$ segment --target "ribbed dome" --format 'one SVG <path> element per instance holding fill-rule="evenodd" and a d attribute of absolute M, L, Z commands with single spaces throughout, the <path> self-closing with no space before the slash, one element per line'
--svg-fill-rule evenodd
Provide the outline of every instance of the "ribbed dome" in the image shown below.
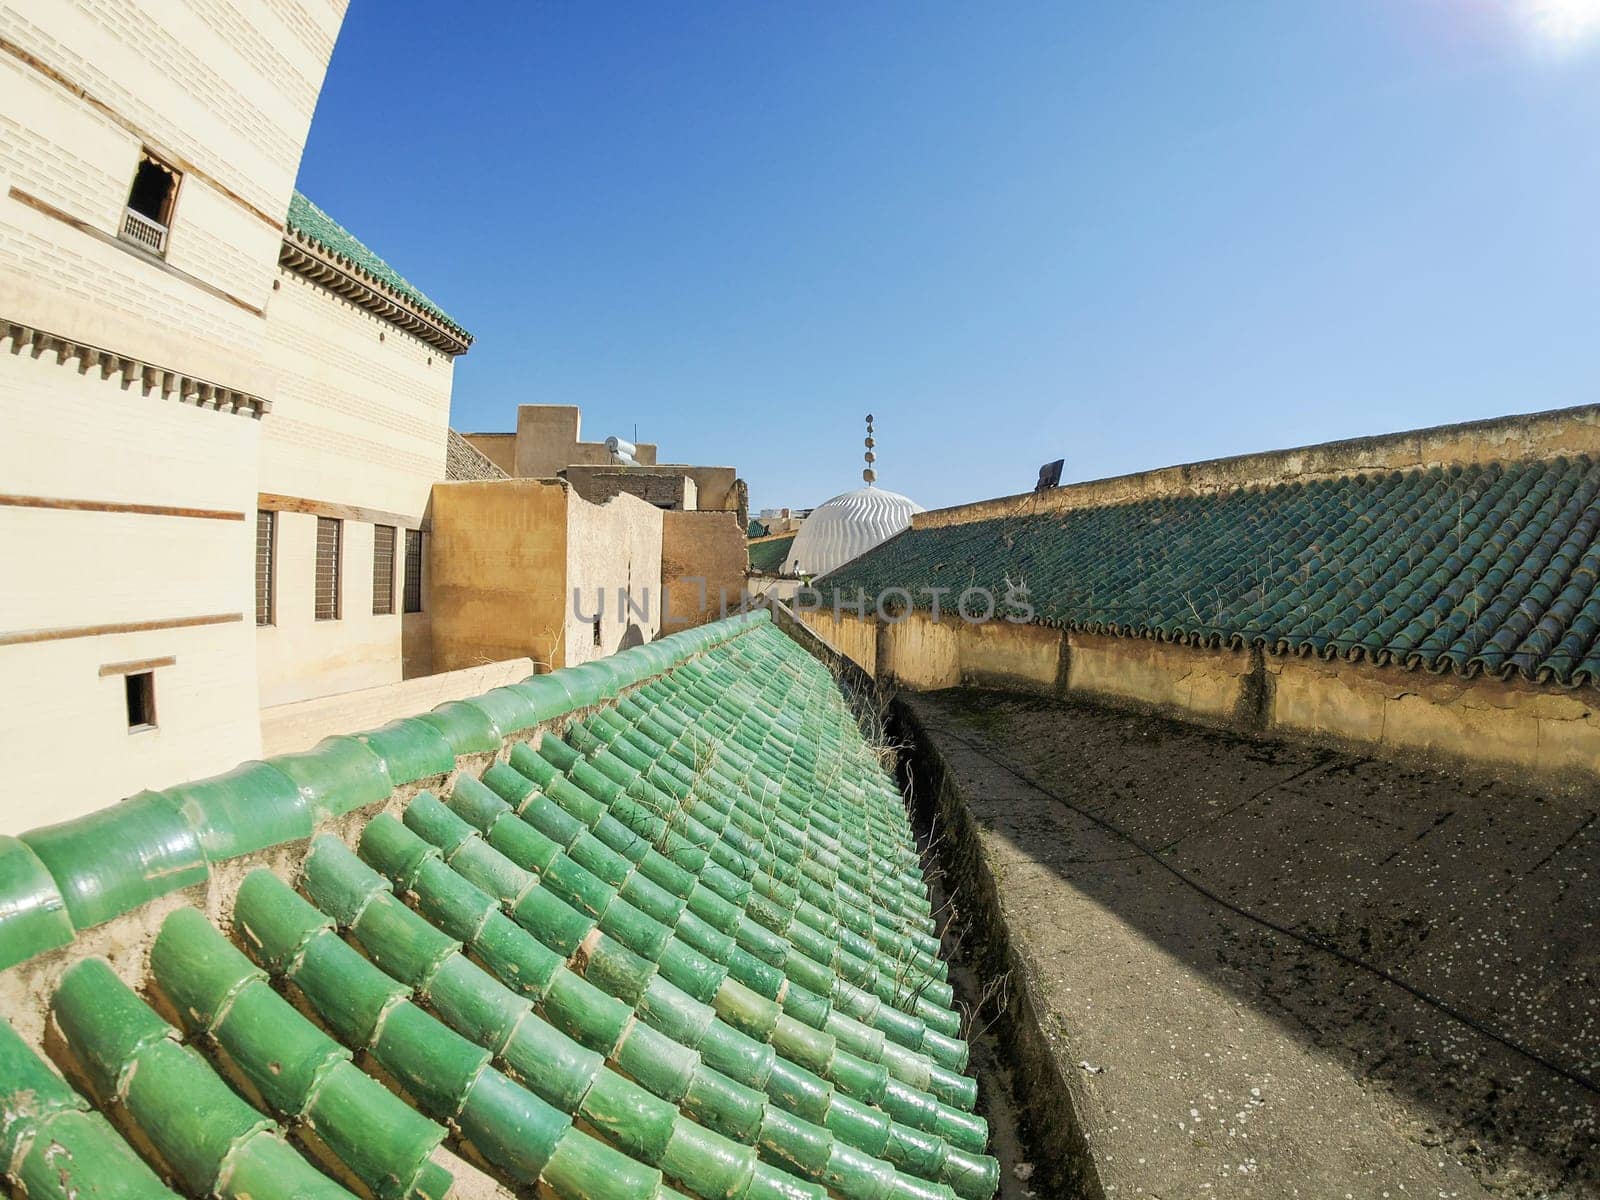
<path fill-rule="evenodd" d="M 926 510 L 903 495 L 869 485 L 834 497 L 815 509 L 803 522 L 785 561 L 785 573 L 800 572 L 812 577 L 825 574 L 863 554 L 909 526 L 913 514 Z"/>

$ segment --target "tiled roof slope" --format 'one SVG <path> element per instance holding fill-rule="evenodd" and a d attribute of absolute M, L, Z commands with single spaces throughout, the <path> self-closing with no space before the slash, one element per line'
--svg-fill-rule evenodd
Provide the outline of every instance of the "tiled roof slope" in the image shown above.
<path fill-rule="evenodd" d="M 750 543 L 748 547 L 750 570 L 765 574 L 778 574 L 782 572 L 787 554 L 794 541 L 794 534 Z"/>
<path fill-rule="evenodd" d="M 759 614 L 724 621 L 352 737 L 157 794 L 6 843 L 0 937 L 8 962 L 162 893 L 203 881 L 223 861 L 353 814 L 290 855 L 293 879 L 233 867 L 201 908 L 181 903 L 161 921 L 144 960 L 117 969 L 71 944 L 42 961 L 53 1032 L 45 1052 L 0 1021 L 0 1134 L 8 1182 L 34 1200 L 198 1198 L 442 1200 L 464 1157 L 519 1195 L 536 1188 L 573 1200 L 670 1200 L 685 1195 L 753 1200 L 988 1200 L 998 1185 L 939 946 L 902 800 L 828 672 Z"/>
<path fill-rule="evenodd" d="M 471 341 L 465 330 L 419 289 L 398 273 L 382 258 L 298 190 L 293 193 L 286 221 L 289 228 L 350 263 L 408 301 L 439 319 L 454 332 Z"/>
<path fill-rule="evenodd" d="M 871 597 L 890 587 L 910 588 L 915 604 L 928 608 L 927 586 L 952 589 L 942 602 L 948 612 L 963 588 L 1026 584 L 1037 621 L 1071 629 L 1205 645 L 1262 646 L 1273 653 L 1393 663 L 1412 669 L 1523 678 L 1572 687 L 1600 685 L 1600 464 L 1582 457 L 1357 476 L 1196 497 L 1167 498 L 907 531 L 835 572 L 820 584 L 851 598 L 859 586 Z"/>
<path fill-rule="evenodd" d="M 510 476 L 451 427 L 447 432 L 446 465 L 446 477 L 448 481 L 476 481 L 506 479 Z"/>

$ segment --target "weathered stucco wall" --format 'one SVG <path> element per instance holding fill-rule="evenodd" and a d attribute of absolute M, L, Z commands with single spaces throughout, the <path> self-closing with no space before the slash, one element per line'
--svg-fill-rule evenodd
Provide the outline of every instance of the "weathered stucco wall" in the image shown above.
<path fill-rule="evenodd" d="M 584 443 L 581 439 L 581 413 L 576 405 L 519 405 L 511 468 L 496 460 L 511 475 L 520 478 L 552 478 L 569 466 L 583 464 L 601 466 L 613 463 L 603 441 Z M 636 460 L 645 466 L 656 462 L 656 445 L 641 443 L 636 446 Z M 483 435 L 473 435 L 472 440 L 488 453 L 475 439 Z"/>
<path fill-rule="evenodd" d="M 1227 650 L 1209 650 L 1139 638 L 1122 638 L 1073 632 L 1069 637 L 1068 690 L 1117 698 L 1181 710 L 1214 719 L 1229 720 L 1240 710 L 1251 669 L 1251 655 Z"/>
<path fill-rule="evenodd" d="M 552 660 L 555 666 L 571 666 L 653 640 L 661 628 L 660 594 L 663 511 L 633 496 L 619 495 L 603 504 L 591 504 L 569 489 L 567 517 L 565 604 L 565 642 Z"/>
<path fill-rule="evenodd" d="M 743 595 L 748 556 L 744 534 L 734 514 L 725 512 L 669 511 L 662 512 L 661 589 L 666 602 L 665 626 L 669 632 L 717 619 L 738 609 Z"/>
<path fill-rule="evenodd" d="M 509 476 L 515 476 L 516 460 L 516 435 L 512 433 L 463 433 L 463 438 Z"/>
<path fill-rule="evenodd" d="M 818 633 L 821 637 L 872 676 L 876 677 L 878 673 L 877 647 L 878 637 L 875 623 L 847 613 L 837 615 L 826 609 L 810 609 L 795 605 L 794 611 L 799 620 Z"/>
<path fill-rule="evenodd" d="M 1483 677 L 1468 680 L 1360 663 L 1279 657 L 1256 651 L 1212 650 L 1140 638 L 1119 638 L 996 621 L 971 625 L 946 617 L 936 624 L 920 611 L 894 624 L 796 607 L 798 618 L 874 676 L 916 691 L 965 685 L 1102 698 L 1141 705 L 1254 733 L 1278 733 L 1444 763 L 1469 763 L 1501 773 L 1535 776 L 1553 784 L 1592 784 L 1600 772 L 1600 699 L 1589 689 L 1569 691 Z"/>
<path fill-rule="evenodd" d="M 1270 727 L 1353 744 L 1375 744 L 1392 751 L 1442 759 L 1467 758 L 1548 776 L 1590 777 L 1600 774 L 1600 702 L 1591 690 L 1564 691 L 1482 677 L 1471 679 L 1404 672 L 1365 664 L 1267 657 L 1264 666 L 1270 698 Z"/>
<path fill-rule="evenodd" d="M 441 483 L 433 487 L 432 532 L 427 548 L 431 576 L 433 664 L 436 671 L 448 671 L 526 656 L 547 670 L 563 638 L 567 568 L 567 486 L 540 479 Z"/>
<path fill-rule="evenodd" d="M 1600 454 L 1600 404 L 1507 417 L 1193 463 L 999 498 L 915 514 L 912 528 L 933 528 L 999 517 L 1125 503 L 1162 496 L 1210 494 L 1234 489 L 1354 475 L 1360 472 L 1402 470 L 1473 463 L 1527 461 L 1567 454 Z"/>

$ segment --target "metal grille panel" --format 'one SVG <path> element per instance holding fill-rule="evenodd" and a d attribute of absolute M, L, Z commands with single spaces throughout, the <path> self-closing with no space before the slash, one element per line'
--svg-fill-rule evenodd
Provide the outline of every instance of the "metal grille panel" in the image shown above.
<path fill-rule="evenodd" d="M 261 627 L 274 624 L 274 590 L 275 512 L 268 510 L 258 510 L 255 555 L 255 604 L 256 624 Z"/>
<path fill-rule="evenodd" d="M 340 614 L 342 521 L 333 518 L 318 517 L 316 548 L 315 581 L 315 617 L 319 620 L 335 620 Z"/>
<path fill-rule="evenodd" d="M 373 601 L 372 612 L 376 615 L 392 614 L 394 610 L 394 571 L 396 530 L 394 526 L 380 525 L 374 527 L 373 580 Z"/>

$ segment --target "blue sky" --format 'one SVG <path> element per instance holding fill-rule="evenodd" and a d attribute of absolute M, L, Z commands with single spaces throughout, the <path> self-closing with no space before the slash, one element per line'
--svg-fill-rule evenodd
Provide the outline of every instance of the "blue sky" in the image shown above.
<path fill-rule="evenodd" d="M 1067 3 L 563 3 L 352 0 L 303 159 L 300 186 L 477 335 L 457 369 L 452 423 L 461 430 L 512 429 L 518 402 L 580 404 L 587 437 L 637 431 L 673 461 L 736 464 L 750 484 L 753 506 L 810 505 L 859 484 L 862 414 L 878 416 L 880 483 L 932 507 L 1029 489 L 1039 463 L 1062 455 L 1074 480 L 1235 453 L 1600 400 L 1600 0 L 1302 0 Z"/>

